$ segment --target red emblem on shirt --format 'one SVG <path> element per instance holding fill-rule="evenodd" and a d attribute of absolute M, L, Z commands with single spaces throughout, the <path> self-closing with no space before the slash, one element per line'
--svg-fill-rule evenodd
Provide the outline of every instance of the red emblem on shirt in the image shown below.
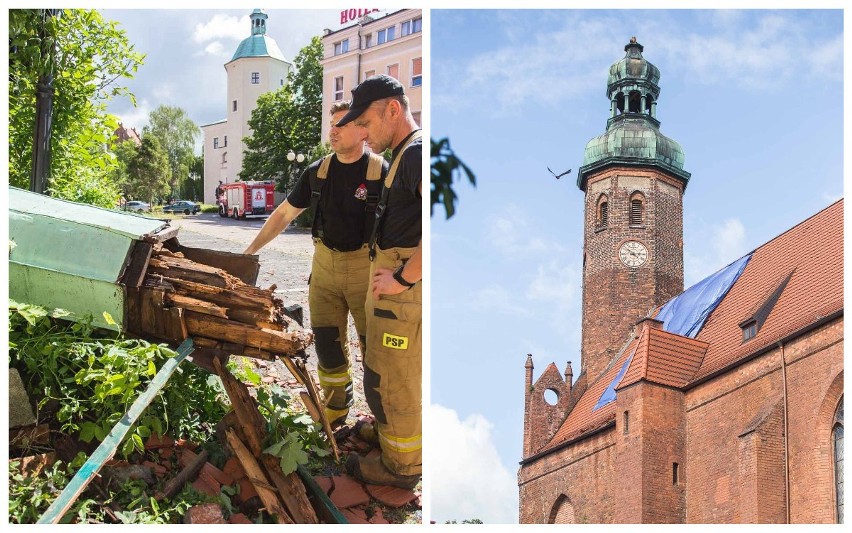
<path fill-rule="evenodd" d="M 359 200 L 366 200 L 367 196 L 367 190 L 366 185 L 362 183 L 359 187 L 355 192 L 355 198 Z"/>

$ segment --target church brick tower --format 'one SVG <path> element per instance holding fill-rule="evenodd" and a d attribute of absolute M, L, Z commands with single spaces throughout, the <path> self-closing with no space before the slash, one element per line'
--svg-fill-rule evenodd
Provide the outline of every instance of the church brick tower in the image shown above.
<path fill-rule="evenodd" d="M 607 90 L 611 110 L 605 133 L 589 141 L 585 149 L 583 166 L 578 171 L 577 186 L 585 192 L 581 372 L 590 384 L 606 369 L 625 341 L 624 332 L 654 308 L 683 291 L 683 194 L 690 176 L 683 168 L 684 154 L 679 144 L 661 133 L 656 115 L 660 70 L 642 57 L 643 46 L 633 38 L 625 47 L 625 57 L 610 67 Z"/>

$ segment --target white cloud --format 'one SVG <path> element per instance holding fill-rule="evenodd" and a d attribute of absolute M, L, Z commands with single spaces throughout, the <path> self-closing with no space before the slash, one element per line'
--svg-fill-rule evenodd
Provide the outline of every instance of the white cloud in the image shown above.
<path fill-rule="evenodd" d="M 213 40 L 222 39 L 228 39 L 240 41 L 249 35 L 250 24 L 250 20 L 248 16 L 239 17 L 216 14 L 208 22 L 196 24 L 193 34 L 193 39 L 198 43 L 202 43 Z"/>
<path fill-rule="evenodd" d="M 128 128 L 136 128 L 137 132 L 141 135 L 143 128 L 147 125 L 152 108 L 147 99 L 137 101 L 137 106 L 128 110 L 127 112 L 119 113 L 115 113 L 121 123 Z"/>
<path fill-rule="evenodd" d="M 719 224 L 715 224 L 701 231 L 702 235 L 695 242 L 710 242 L 709 248 L 700 247 L 696 248 L 706 253 L 695 254 L 685 250 L 685 287 L 688 287 L 742 256 L 748 251 L 745 227 L 738 218 L 728 218 Z"/>
<path fill-rule="evenodd" d="M 203 52 L 211 56 L 226 57 L 230 56 L 230 54 L 221 41 L 214 41 L 206 45 Z"/>
<path fill-rule="evenodd" d="M 464 420 L 460 420 L 456 411 L 433 403 L 429 413 L 430 434 L 440 437 L 430 440 L 427 466 L 429 470 L 432 516 L 439 524 L 448 520 L 481 519 L 485 524 L 506 523 L 518 523 L 518 491 L 516 478 L 501 462 L 493 441 L 493 424 L 479 414 L 472 414 Z"/>
<path fill-rule="evenodd" d="M 501 214 L 490 215 L 486 225 L 487 237 L 497 248 L 500 252 L 506 255 L 519 257 L 525 254 L 548 251 L 552 252 L 563 249 L 559 244 L 548 242 L 537 236 L 537 232 L 531 226 L 521 210 L 516 206 L 511 204 L 506 206 Z"/>
<path fill-rule="evenodd" d="M 539 316 L 543 317 L 542 321 L 547 323 L 562 339 L 570 344 L 578 340 L 581 327 L 580 306 L 582 279 L 581 267 L 576 263 L 563 259 L 556 258 L 538 265 L 535 276 L 527 287 L 526 295 L 527 299 L 533 302 Z"/>

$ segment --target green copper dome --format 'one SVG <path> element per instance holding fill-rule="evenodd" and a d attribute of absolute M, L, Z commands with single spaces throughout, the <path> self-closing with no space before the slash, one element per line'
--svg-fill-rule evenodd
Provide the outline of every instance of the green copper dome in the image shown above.
<path fill-rule="evenodd" d="M 684 152 L 678 143 L 662 134 L 659 129 L 660 123 L 656 118 L 656 106 L 660 91 L 658 84 L 660 77 L 659 69 L 642 57 L 643 48 L 634 37 L 625 47 L 626 56 L 610 67 L 607 88 L 607 95 L 611 103 L 611 113 L 605 133 L 590 140 L 586 145 L 583 164 L 578 172 L 577 185 L 581 190 L 585 190 L 585 183 L 589 175 L 614 165 L 628 165 L 658 168 L 683 181 L 685 187 L 691 174 L 683 170 Z"/>
<path fill-rule="evenodd" d="M 250 16 L 251 24 L 251 36 L 243 40 L 238 47 L 231 61 L 247 57 L 270 57 L 282 61 L 287 62 L 283 54 L 274 39 L 266 35 L 266 21 L 268 17 L 261 9 L 254 9 Z"/>

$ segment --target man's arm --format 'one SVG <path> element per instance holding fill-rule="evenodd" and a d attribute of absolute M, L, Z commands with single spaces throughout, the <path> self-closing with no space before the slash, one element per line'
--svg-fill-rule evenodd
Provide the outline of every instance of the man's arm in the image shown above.
<path fill-rule="evenodd" d="M 243 253 L 246 254 L 254 254 L 267 244 L 284 230 L 305 208 L 298 208 L 293 206 L 286 200 L 276 208 L 266 221 L 256 237 Z"/>
<path fill-rule="evenodd" d="M 374 277 L 372 281 L 372 288 L 374 299 L 378 299 L 383 294 L 387 294 L 391 295 L 398 294 L 409 288 L 402 285 L 394 279 L 392 270 L 385 268 L 377 268 L 374 273 Z M 418 244 L 414 253 L 404 265 L 400 273 L 403 279 L 411 284 L 422 281 L 422 239 Z M 422 191 L 422 187 L 418 186 L 418 191 Z"/>

